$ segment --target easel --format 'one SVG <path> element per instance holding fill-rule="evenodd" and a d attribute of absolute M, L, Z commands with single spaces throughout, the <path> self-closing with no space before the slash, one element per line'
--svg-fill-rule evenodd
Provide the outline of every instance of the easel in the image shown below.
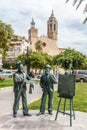
<path fill-rule="evenodd" d="M 65 116 L 65 114 L 70 116 L 70 126 L 72 126 L 72 117 L 73 115 L 75 121 L 75 115 L 73 103 L 73 96 L 75 96 L 75 75 L 59 75 L 58 90 L 59 96 L 60 98 L 57 109 L 55 120 L 57 120 L 57 117 L 59 112 L 64 114 Z M 65 112 L 66 110 L 66 100 L 70 100 L 70 113 Z M 64 110 L 62 111 L 60 111 L 60 108 L 61 104 L 63 98 L 64 100 Z"/>

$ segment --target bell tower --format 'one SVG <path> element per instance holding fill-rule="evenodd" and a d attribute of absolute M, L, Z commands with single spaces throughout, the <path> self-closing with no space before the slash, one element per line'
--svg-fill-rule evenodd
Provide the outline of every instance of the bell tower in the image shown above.
<path fill-rule="evenodd" d="M 52 11 L 51 16 L 49 18 L 47 22 L 47 34 L 48 38 L 55 40 L 59 39 L 57 38 L 58 36 L 58 23 L 56 18 L 55 18 L 53 10 Z"/>
<path fill-rule="evenodd" d="M 31 41 L 32 36 L 33 38 L 36 37 L 34 38 L 38 37 L 38 29 L 35 28 L 35 23 L 33 18 L 32 17 L 31 26 L 31 27 L 28 31 L 28 40 Z"/>

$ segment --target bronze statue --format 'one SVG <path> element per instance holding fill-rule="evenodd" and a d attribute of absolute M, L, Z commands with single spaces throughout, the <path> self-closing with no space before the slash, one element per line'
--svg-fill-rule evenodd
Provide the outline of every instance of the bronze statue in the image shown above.
<path fill-rule="evenodd" d="M 69 65 L 69 68 L 67 72 L 68 75 L 72 75 L 73 74 L 73 70 L 72 61 Z"/>
<path fill-rule="evenodd" d="M 53 100 L 54 88 L 53 84 L 57 84 L 57 80 L 55 76 L 54 75 L 50 73 L 51 68 L 50 65 L 46 65 L 45 68 L 45 72 L 41 77 L 40 81 L 40 85 L 41 87 L 43 92 L 42 97 L 40 109 L 40 112 L 36 115 L 40 115 L 45 113 L 45 108 L 46 98 L 48 94 L 48 112 L 51 116 L 52 114 L 52 112 Z"/>
<path fill-rule="evenodd" d="M 28 112 L 27 102 L 26 95 L 26 79 L 29 80 L 30 80 L 30 78 L 23 70 L 23 63 L 22 65 L 21 61 L 18 61 L 16 64 L 18 71 L 13 74 L 14 89 L 14 98 L 13 113 L 13 117 L 16 117 L 17 116 L 17 112 L 19 108 L 19 105 L 20 97 L 22 97 L 23 113 L 23 115 L 26 116 L 31 116 Z"/>

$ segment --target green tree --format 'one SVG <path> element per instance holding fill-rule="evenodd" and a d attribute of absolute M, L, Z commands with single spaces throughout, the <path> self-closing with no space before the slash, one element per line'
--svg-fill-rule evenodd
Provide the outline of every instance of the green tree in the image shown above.
<path fill-rule="evenodd" d="M 13 35 L 13 31 L 11 27 L 11 25 L 4 23 L 1 21 L 0 22 L 0 52 L 2 55 L 4 59 L 6 55 L 6 51 L 7 52 L 9 48 L 9 44 L 11 41 L 11 39 Z"/>
<path fill-rule="evenodd" d="M 37 52 L 41 52 L 42 50 L 42 41 L 38 40 L 35 44 L 35 48 Z"/>
<path fill-rule="evenodd" d="M 35 48 L 37 52 L 42 52 L 44 46 L 45 48 L 46 44 L 46 43 L 39 40 L 35 43 Z"/>
<path fill-rule="evenodd" d="M 21 60 L 24 65 L 26 64 L 26 54 L 22 54 L 18 56 L 16 60 L 16 61 Z"/>
<path fill-rule="evenodd" d="M 85 63 L 82 65 L 85 67 L 83 67 L 86 71 L 87 69 L 87 58 L 86 56 Z"/>
<path fill-rule="evenodd" d="M 30 57 L 30 64 L 31 62 L 30 66 L 33 68 L 38 69 L 43 69 L 44 67 L 47 63 L 52 64 L 52 56 L 51 56 L 47 54 L 45 54 L 41 52 L 35 52 L 31 54 Z"/>
<path fill-rule="evenodd" d="M 43 69 L 46 64 L 48 64 L 52 65 L 52 63 L 53 57 L 47 54 L 40 52 L 33 52 L 29 54 L 29 57 L 27 57 L 27 54 L 22 54 L 19 56 L 18 56 L 16 60 L 20 60 L 25 64 L 23 65 L 27 65 L 27 63 L 29 64 L 30 68 L 35 69 Z M 26 62 L 26 61 L 27 61 L 28 62 Z"/>
<path fill-rule="evenodd" d="M 14 63 L 12 62 L 13 63 L 9 62 L 4 62 L 3 64 L 3 68 L 10 69 L 15 69 L 15 61 Z"/>
<path fill-rule="evenodd" d="M 70 68 L 69 67 L 69 64 L 72 63 L 73 69 L 84 69 L 86 64 L 86 60 L 85 62 L 86 58 L 86 56 L 85 56 L 81 53 L 73 49 L 67 48 L 69 49 L 67 49 L 62 53 L 54 57 L 53 61 L 54 65 L 62 65 L 60 66 L 66 69 Z"/>

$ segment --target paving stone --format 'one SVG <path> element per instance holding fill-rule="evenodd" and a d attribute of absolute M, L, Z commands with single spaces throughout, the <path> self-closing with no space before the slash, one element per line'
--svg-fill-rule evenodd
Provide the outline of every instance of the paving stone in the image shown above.
<path fill-rule="evenodd" d="M 0 128 L 5 128 L 10 129 L 11 127 L 11 125 L 4 125 Z"/>
<path fill-rule="evenodd" d="M 25 117 L 23 116 L 21 111 L 19 111 L 18 116 L 15 118 L 13 118 L 11 114 L 5 116 L 5 115 L 1 117 L 0 122 L 0 130 L 9 130 L 7 129 L 12 130 L 87 130 L 87 113 L 80 112 L 76 112 L 76 119 L 74 120 L 72 120 L 72 127 L 70 127 L 69 116 L 61 114 L 59 114 L 57 119 L 55 122 L 55 119 L 56 111 L 53 112 L 53 115 L 50 115 L 46 113 L 46 114 L 40 116 L 36 116 L 36 114 L 39 112 L 37 111 L 32 110 L 30 111 L 32 115 L 31 117 Z"/>
<path fill-rule="evenodd" d="M 25 125 L 14 125 L 13 129 L 21 129 L 21 130 L 25 128 Z"/>

